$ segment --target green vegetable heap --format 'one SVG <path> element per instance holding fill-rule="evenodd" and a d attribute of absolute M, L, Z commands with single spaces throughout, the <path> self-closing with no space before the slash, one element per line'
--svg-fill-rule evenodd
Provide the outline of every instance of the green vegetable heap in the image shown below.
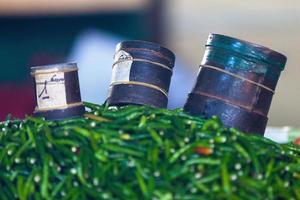
<path fill-rule="evenodd" d="M 157 109 L 148 107 L 128 106 L 120 108 L 100 106 L 89 103 L 84 103 L 89 111 L 84 118 L 66 120 L 58 122 L 49 122 L 38 118 L 28 117 L 23 121 L 17 120 L 8 120 L 0 124 L 0 200 L 21 199 L 124 199 L 128 200 L 141 199 L 161 200 L 224 199 L 300 199 L 300 148 L 292 145 L 280 145 L 260 136 L 244 134 L 234 129 L 225 129 L 216 118 L 207 120 L 197 117 L 193 117 L 178 110 Z"/>

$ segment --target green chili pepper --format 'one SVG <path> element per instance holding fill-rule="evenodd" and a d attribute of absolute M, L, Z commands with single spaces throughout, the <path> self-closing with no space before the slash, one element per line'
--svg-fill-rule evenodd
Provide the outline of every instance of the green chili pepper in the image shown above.
<path fill-rule="evenodd" d="M 12 120 L 12 118 L 0 123 L 0 199 L 8 200 L 17 199 L 113 199 L 158 199 L 162 200 L 223 199 L 300 199 L 300 148 L 292 144 L 279 144 L 262 137 L 242 133 L 236 129 L 223 127 L 222 123 L 216 117 L 206 120 L 200 117 L 191 116 L 180 109 L 170 110 L 141 106 L 112 107 L 84 102 L 87 112 L 86 117 L 56 121 L 47 121 L 40 118 L 28 117 L 24 120 Z"/>

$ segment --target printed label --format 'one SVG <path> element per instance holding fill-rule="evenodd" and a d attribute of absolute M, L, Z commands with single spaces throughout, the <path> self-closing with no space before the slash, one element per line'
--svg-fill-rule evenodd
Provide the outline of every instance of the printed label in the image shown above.
<path fill-rule="evenodd" d="M 133 60 L 132 56 L 128 53 L 122 50 L 121 50 L 117 52 L 114 57 L 114 63 L 115 63 L 112 70 L 112 75 L 111 84 L 121 81 L 129 81 L 130 76 L 130 72 Z"/>
<path fill-rule="evenodd" d="M 48 109 L 46 108 L 65 106 L 67 105 L 65 86 L 65 82 L 64 73 L 62 72 L 55 72 L 51 73 L 47 73 L 43 74 L 44 73 L 38 73 L 35 75 L 36 83 L 36 88 L 37 104 L 39 109 Z"/>

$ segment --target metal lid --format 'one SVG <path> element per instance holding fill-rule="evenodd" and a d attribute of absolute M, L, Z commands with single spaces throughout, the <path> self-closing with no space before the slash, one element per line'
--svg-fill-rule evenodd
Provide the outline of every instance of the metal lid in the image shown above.
<path fill-rule="evenodd" d="M 67 71 L 71 70 L 71 71 L 79 69 L 77 68 L 77 63 L 58 63 L 60 64 L 55 64 L 47 65 L 37 66 L 31 67 L 31 73 L 36 73 L 42 71 L 51 71 L 51 73 L 53 69 L 53 72 L 58 71 Z"/>
<path fill-rule="evenodd" d="M 270 64 L 278 67 L 282 70 L 283 70 L 287 60 L 286 56 L 280 53 L 263 46 L 252 43 L 242 40 L 227 36 L 219 34 L 210 34 L 206 44 L 207 47 L 215 47 L 226 50 L 231 51 L 233 51 L 246 57 L 250 57 Z"/>
<path fill-rule="evenodd" d="M 133 50 L 148 52 L 146 51 L 151 52 L 152 56 L 160 57 L 162 59 L 167 60 L 171 68 L 172 67 L 174 66 L 175 58 L 175 54 L 170 50 L 156 43 L 146 41 L 132 40 L 130 41 L 124 41 L 117 44 L 116 48 L 116 52 L 118 52 L 120 50 L 128 50 L 129 52 Z"/>

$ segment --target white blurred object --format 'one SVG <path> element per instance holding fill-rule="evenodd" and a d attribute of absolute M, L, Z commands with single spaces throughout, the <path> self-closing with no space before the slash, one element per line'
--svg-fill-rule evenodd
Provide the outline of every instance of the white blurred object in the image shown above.
<path fill-rule="evenodd" d="M 287 126 L 285 127 L 267 127 L 265 132 L 264 137 L 268 138 L 276 142 L 281 143 L 288 143 L 289 141 L 289 133 L 291 129 L 292 128 Z"/>
<path fill-rule="evenodd" d="M 101 104 L 105 102 L 108 94 L 108 89 L 111 77 L 113 58 L 114 53 L 116 44 L 123 40 L 123 38 L 108 33 L 102 32 L 95 30 L 89 30 L 83 32 L 78 36 L 76 40 L 73 48 L 69 57 L 69 61 L 73 62 L 77 62 L 79 70 L 79 76 L 81 95 L 83 101 Z"/>
<path fill-rule="evenodd" d="M 300 128 L 297 128 L 286 126 L 282 127 L 267 127 L 266 131 L 264 136 L 276 142 L 281 143 L 294 143 L 300 145 Z"/>
<path fill-rule="evenodd" d="M 197 73 L 193 75 L 191 71 L 182 63 L 181 63 L 180 59 L 176 58 L 175 61 L 175 65 L 173 71 L 173 73 L 170 86 L 168 100 L 168 107 L 169 109 L 182 108 L 184 105 L 187 99 L 188 95 L 192 90 L 192 88 L 197 77 Z"/>
<path fill-rule="evenodd" d="M 109 85 L 110 83 L 112 70 L 113 58 L 115 51 L 116 44 L 126 39 L 125 38 L 96 30 L 88 30 L 81 33 L 77 38 L 68 60 L 72 62 L 77 62 L 79 70 L 79 75 L 81 95 L 83 101 L 93 102 L 94 103 L 103 104 L 107 98 Z M 192 76 L 191 72 L 176 58 L 176 62 L 173 73 L 170 87 L 168 108 L 182 108 L 187 98 L 188 93 L 192 90 L 192 87 L 197 75 Z"/>

